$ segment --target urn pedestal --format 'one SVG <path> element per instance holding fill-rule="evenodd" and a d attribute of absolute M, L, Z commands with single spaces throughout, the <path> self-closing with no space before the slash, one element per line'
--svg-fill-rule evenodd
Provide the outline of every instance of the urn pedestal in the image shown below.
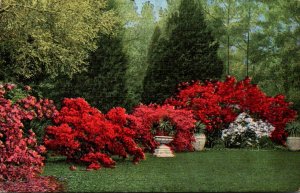
<path fill-rule="evenodd" d="M 165 145 L 169 143 L 173 140 L 173 137 L 167 136 L 155 136 L 154 139 L 156 141 L 161 144 L 160 145 L 159 147 L 155 149 L 155 151 L 153 155 L 157 157 L 173 157 L 175 156 L 169 146 Z"/>

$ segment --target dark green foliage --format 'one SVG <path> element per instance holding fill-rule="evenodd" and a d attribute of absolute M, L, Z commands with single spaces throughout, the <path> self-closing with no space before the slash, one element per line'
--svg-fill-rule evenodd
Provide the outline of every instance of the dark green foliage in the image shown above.
<path fill-rule="evenodd" d="M 259 140 L 258 147 L 264 149 L 275 149 L 276 147 L 275 143 L 269 138 L 271 137 L 265 136 L 261 137 Z"/>
<path fill-rule="evenodd" d="M 217 56 L 218 44 L 214 39 L 204 20 L 204 17 L 201 5 L 194 1 L 182 1 L 180 6 L 178 12 L 174 12 L 167 22 L 166 37 L 162 36 L 157 29 L 153 36 L 152 42 L 149 49 L 150 51 L 148 56 L 149 60 L 149 65 L 146 76 L 144 80 L 144 85 L 143 102 L 147 104 L 151 102 L 161 103 L 175 92 L 178 83 L 193 80 L 198 80 L 217 79 L 221 77 L 223 70 L 223 65 L 221 60 Z"/>
<path fill-rule="evenodd" d="M 120 106 L 124 107 L 126 90 L 125 85 L 125 75 L 127 62 L 127 58 L 122 49 L 122 45 L 121 38 L 117 35 L 113 36 L 109 35 L 102 35 L 99 37 L 98 48 L 95 52 L 90 55 L 89 64 L 87 72 L 77 75 L 73 79 L 68 92 L 69 97 L 82 97 L 86 99 L 91 105 L 100 109 L 101 111 L 106 112 L 113 107 Z"/>
<path fill-rule="evenodd" d="M 285 129 L 288 132 L 289 136 L 294 137 L 300 137 L 300 121 L 296 121 L 288 123 Z"/>

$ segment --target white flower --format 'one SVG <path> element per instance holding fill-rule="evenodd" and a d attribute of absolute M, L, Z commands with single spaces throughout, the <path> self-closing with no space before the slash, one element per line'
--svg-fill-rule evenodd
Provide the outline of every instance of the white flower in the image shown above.
<path fill-rule="evenodd" d="M 221 138 L 224 139 L 228 140 L 234 145 L 240 145 L 242 141 L 234 141 L 238 139 L 237 137 L 242 135 L 247 131 L 249 131 L 255 133 L 256 137 L 252 139 L 253 138 L 250 138 L 240 139 L 246 142 L 246 144 L 253 146 L 252 145 L 254 144 L 250 142 L 256 141 L 254 142 L 258 143 L 258 139 L 262 137 L 263 136 L 270 136 L 272 132 L 275 128 L 270 123 L 260 120 L 254 121 L 247 113 L 243 112 L 244 113 L 239 114 L 234 122 L 230 123 L 228 129 L 223 129 Z"/>

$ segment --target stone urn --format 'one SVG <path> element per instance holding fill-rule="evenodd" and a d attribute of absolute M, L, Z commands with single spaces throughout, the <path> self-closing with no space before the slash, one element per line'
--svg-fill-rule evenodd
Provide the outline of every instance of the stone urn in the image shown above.
<path fill-rule="evenodd" d="M 155 136 L 154 139 L 156 141 L 160 144 L 158 148 L 156 148 L 154 153 L 153 155 L 157 157 L 174 157 L 174 155 L 172 151 L 169 146 L 165 145 L 169 143 L 173 140 L 173 137 L 169 136 Z"/>
<path fill-rule="evenodd" d="M 299 151 L 300 149 L 300 137 L 293 137 L 289 136 L 291 137 L 287 137 L 287 139 L 286 143 L 289 150 L 294 151 Z"/>
<path fill-rule="evenodd" d="M 206 138 L 205 134 L 201 133 L 203 134 L 196 134 L 194 135 L 195 139 L 195 142 L 192 143 L 193 147 L 194 147 L 195 151 L 203 151 L 204 149 L 205 144 L 206 142 Z"/>

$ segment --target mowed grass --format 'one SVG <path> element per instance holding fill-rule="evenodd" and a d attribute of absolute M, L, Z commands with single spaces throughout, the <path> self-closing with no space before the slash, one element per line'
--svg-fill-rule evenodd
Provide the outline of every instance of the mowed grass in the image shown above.
<path fill-rule="evenodd" d="M 176 153 L 175 158 L 158 158 L 154 157 L 150 154 L 146 154 L 146 160 L 142 161 L 137 165 L 132 164 L 129 160 L 119 160 L 115 169 L 103 168 L 96 171 L 83 171 L 85 166 L 76 165 L 78 169 L 75 171 L 69 170 L 70 163 L 66 163 L 63 159 L 54 158 L 50 158 L 46 164 L 43 175 L 50 175 L 55 176 L 66 183 L 66 191 L 83 192 L 228 192 L 296 192 L 300 187 L 300 152 L 293 152 L 281 150 L 209 150 L 202 152 Z"/>

